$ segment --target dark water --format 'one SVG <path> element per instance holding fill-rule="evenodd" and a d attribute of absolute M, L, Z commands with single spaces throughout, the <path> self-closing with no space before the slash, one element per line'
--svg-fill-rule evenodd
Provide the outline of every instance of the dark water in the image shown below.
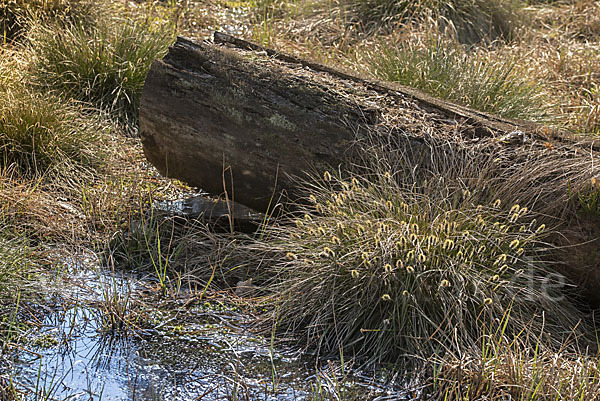
<path fill-rule="evenodd" d="M 68 301 L 62 307 L 43 318 L 41 326 L 29 335 L 29 343 L 14 356 L 17 362 L 14 379 L 18 387 L 29 399 L 90 400 L 313 400 L 318 393 L 336 399 L 335 392 L 347 394 L 344 399 L 386 400 L 403 399 L 388 388 L 379 387 L 365 378 L 348 380 L 341 385 L 334 369 L 325 368 L 316 375 L 314 366 L 309 367 L 302 363 L 292 351 L 272 346 L 270 340 L 250 334 L 244 317 L 241 313 L 205 303 L 191 308 L 145 311 L 135 325 L 124 332 L 109 331 L 103 323 L 102 302 L 111 299 L 134 310 L 140 306 L 134 299 L 144 296 L 138 291 L 149 281 L 128 275 L 100 273 L 88 270 L 70 276 L 61 290 Z"/>

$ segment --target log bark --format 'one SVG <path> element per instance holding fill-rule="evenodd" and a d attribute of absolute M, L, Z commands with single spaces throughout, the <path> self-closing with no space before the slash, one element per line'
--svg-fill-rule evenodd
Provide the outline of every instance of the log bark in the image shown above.
<path fill-rule="evenodd" d="M 308 172 L 322 173 L 324 169 L 335 168 L 346 161 L 355 141 L 374 129 L 393 131 L 414 132 L 417 138 L 421 130 L 434 129 L 465 138 L 497 137 L 517 129 L 539 137 L 540 127 L 531 123 L 506 120 L 433 98 L 413 89 L 363 79 L 317 64 L 279 53 L 227 35 L 216 33 L 214 41 L 197 42 L 179 37 L 164 59 L 153 62 L 142 95 L 139 120 L 142 143 L 147 159 L 164 175 L 176 178 L 216 195 L 226 192 L 228 198 L 262 212 L 273 206 L 282 193 L 294 198 L 294 177 L 303 176 Z"/>

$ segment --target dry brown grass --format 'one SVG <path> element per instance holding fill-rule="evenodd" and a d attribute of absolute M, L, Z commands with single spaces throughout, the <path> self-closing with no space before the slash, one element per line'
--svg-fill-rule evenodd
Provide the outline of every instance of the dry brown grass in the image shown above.
<path fill-rule="evenodd" d="M 552 351 L 543 348 L 544 336 L 529 338 L 519 338 L 513 341 L 499 340 L 491 335 L 482 341 L 488 344 L 481 354 L 450 357 L 433 363 L 439 367 L 431 391 L 437 399 L 454 400 L 477 400 L 481 399 L 498 400 L 544 400 L 542 401 L 597 399 L 600 395 L 600 371 L 596 358 L 582 350 L 578 352 L 564 350 Z"/>
<path fill-rule="evenodd" d="M 25 235 L 33 239 L 48 243 L 66 243 L 74 246 L 86 243 L 91 247 L 96 242 L 107 238 L 129 212 L 144 206 L 149 193 L 160 191 L 160 185 L 142 171 L 128 171 L 140 157 L 138 150 L 122 146 L 119 150 L 119 154 L 132 151 L 138 158 L 126 160 L 122 156 L 119 161 L 129 168 L 118 171 L 113 165 L 111 172 L 93 172 L 80 170 L 55 172 L 39 178 L 27 180 L 12 169 L 4 170 L 0 176 L 0 217 L 4 225 L 18 235 Z M 140 183 L 147 179 L 151 184 L 145 186 Z M 119 158 L 114 157 L 113 161 L 116 166 Z"/>
<path fill-rule="evenodd" d="M 532 21 L 531 25 L 522 29 L 520 38 L 511 44 L 489 50 L 489 56 L 497 58 L 514 58 L 529 77 L 543 85 L 548 96 L 558 107 L 556 115 L 558 122 L 569 129 L 581 133 L 598 133 L 600 129 L 600 88 L 598 84 L 600 77 L 600 23 L 598 2 L 577 1 L 570 4 L 531 7 L 528 11 Z"/>

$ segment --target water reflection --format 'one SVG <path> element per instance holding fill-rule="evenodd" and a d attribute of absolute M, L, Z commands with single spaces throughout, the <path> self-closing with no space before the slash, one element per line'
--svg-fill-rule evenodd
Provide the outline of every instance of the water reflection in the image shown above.
<path fill-rule="evenodd" d="M 221 399 L 237 392 L 249 397 L 274 400 L 303 399 L 306 393 L 298 360 L 273 352 L 259 339 L 242 332 L 235 332 L 221 323 L 207 322 L 206 315 L 202 310 L 190 310 L 174 318 L 162 317 L 164 324 L 158 325 L 158 329 L 130 331 L 127 335 L 106 331 L 102 324 L 102 316 L 98 307 L 107 288 L 130 291 L 132 285 L 127 279 L 92 275 L 74 276 L 73 284 L 77 279 L 94 284 L 90 286 L 70 286 L 71 306 L 46 317 L 37 333 L 32 336 L 31 346 L 17 355 L 20 361 L 16 376 L 17 382 L 28 391 L 31 399 L 50 394 L 50 399 L 71 400 L 184 400 L 197 399 L 210 400 Z M 272 374 L 277 370 L 296 372 L 273 383 Z M 228 319 L 227 314 L 222 312 L 220 319 Z"/>
<path fill-rule="evenodd" d="M 23 361 L 19 379 L 27 382 L 27 387 L 35 393 L 51 394 L 52 398 L 75 400 L 115 400 L 130 399 L 129 380 L 128 375 L 124 375 L 137 360 L 136 350 L 131 341 L 125 338 L 104 335 L 100 334 L 97 322 L 86 308 L 76 307 L 47 318 L 41 331 L 37 346 L 29 356 L 22 357 Z M 58 341 L 58 345 L 52 347 L 50 339 Z M 42 344 L 45 338 L 50 344 Z"/>
<path fill-rule="evenodd" d="M 146 314 L 147 319 L 157 322 L 150 328 L 134 328 L 123 333 L 107 330 L 102 324 L 102 300 L 108 296 L 132 294 L 142 286 L 132 276 L 85 272 L 73 276 L 65 290 L 71 300 L 63 310 L 51 314 L 44 319 L 40 328 L 33 336 L 27 351 L 21 351 L 15 378 L 20 388 L 26 390 L 29 399 L 86 400 L 219 400 L 228 399 L 269 400 L 311 400 L 310 390 L 315 378 L 313 368 L 308 368 L 292 353 L 273 348 L 268 341 L 249 334 L 244 328 L 243 315 L 232 311 L 207 310 L 205 305 L 182 310 L 177 309 L 157 311 L 155 319 Z M 359 399 L 388 399 L 390 393 L 372 386 L 363 387 L 356 385 L 363 394 Z"/>

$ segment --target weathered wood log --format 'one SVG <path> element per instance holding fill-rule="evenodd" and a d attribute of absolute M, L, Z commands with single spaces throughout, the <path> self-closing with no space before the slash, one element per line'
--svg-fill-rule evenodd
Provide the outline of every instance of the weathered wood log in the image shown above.
<path fill-rule="evenodd" d="M 504 191 L 505 198 L 510 198 L 515 186 L 541 188 L 514 195 L 521 204 L 535 204 L 539 214 L 566 226 L 556 242 L 566 250 L 557 256 L 557 268 L 580 286 L 588 300 L 600 304 L 600 268 L 596 260 L 579 260 L 579 255 L 597 255 L 599 222 L 590 223 L 594 230 L 579 226 L 579 222 L 562 219 L 576 182 L 580 184 L 596 173 L 585 158 L 597 159 L 598 145 L 567 137 L 562 132 L 529 122 L 506 120 L 434 98 L 414 89 L 360 78 L 319 65 L 276 52 L 230 36 L 216 33 L 214 41 L 196 42 L 179 37 L 165 58 L 153 63 L 143 91 L 139 119 L 142 142 L 147 158 L 162 174 L 180 179 L 215 195 L 227 192 L 226 197 L 260 211 L 266 211 L 284 190 L 293 197 L 294 177 L 341 165 L 352 155 L 352 143 L 373 132 L 389 142 L 389 150 L 407 149 L 427 160 L 427 150 L 437 146 L 450 160 L 461 151 L 488 154 L 497 166 L 495 180 L 514 179 L 495 191 Z M 547 160 L 548 156 L 557 168 L 530 171 L 536 160 Z M 228 206 L 224 216 L 235 215 Z"/>
<path fill-rule="evenodd" d="M 294 58 L 223 34 L 216 33 L 214 42 L 196 42 L 180 37 L 163 60 L 155 61 L 150 69 L 142 95 L 139 120 L 142 142 L 147 159 L 164 175 L 176 178 L 216 195 L 226 191 L 229 198 L 260 211 L 265 211 L 284 192 L 293 196 L 293 177 L 337 166 L 344 162 L 355 140 L 376 127 L 417 133 L 432 127 L 463 138 L 498 137 L 519 128 L 534 137 L 540 128 L 534 124 L 505 120 L 433 98 L 411 88 L 389 85 L 356 77 L 316 64 Z"/>

